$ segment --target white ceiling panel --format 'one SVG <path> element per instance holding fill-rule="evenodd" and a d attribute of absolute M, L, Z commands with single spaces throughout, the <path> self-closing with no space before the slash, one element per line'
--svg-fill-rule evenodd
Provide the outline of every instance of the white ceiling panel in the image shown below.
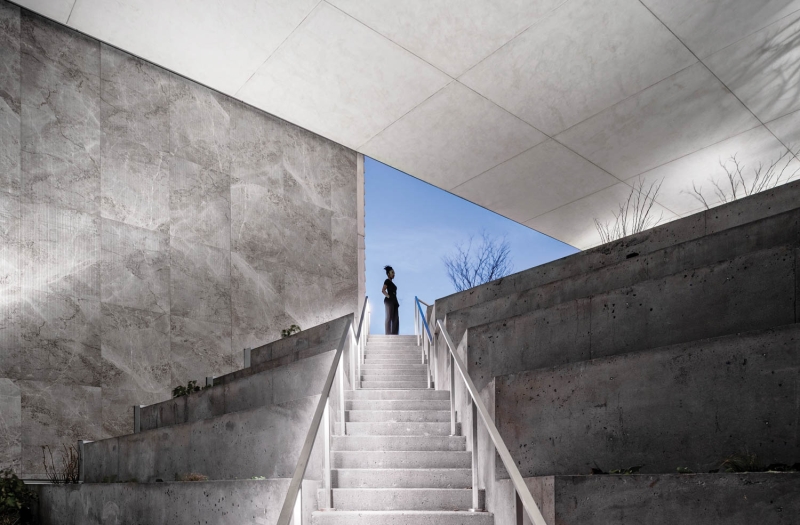
<path fill-rule="evenodd" d="M 759 127 L 698 151 L 643 174 L 640 178 L 646 187 L 653 183 L 662 182 L 657 201 L 672 212 L 682 215 L 703 207 L 702 203 L 693 196 L 693 184 L 702 193 L 709 205 L 716 205 L 720 200 L 715 197 L 713 181 L 724 183 L 727 179 L 726 173 L 720 163 L 725 163 L 728 168 L 735 169 L 735 165 L 730 160 L 734 155 L 743 168 L 744 179 L 748 182 L 752 181 L 755 169 L 760 163 L 767 167 L 771 161 L 777 161 L 786 150 L 780 142 L 764 127 Z M 631 184 L 639 179 L 638 175 L 627 182 Z"/>
<path fill-rule="evenodd" d="M 16 4 L 29 9 L 63 24 L 66 24 L 74 4 L 76 0 L 15 0 Z"/>
<path fill-rule="evenodd" d="M 518 222 L 523 222 L 619 182 L 618 180 L 553 140 L 549 140 L 472 179 L 454 189 L 454 193 Z"/>
<path fill-rule="evenodd" d="M 800 13 L 796 13 L 712 55 L 704 61 L 715 74 L 764 122 L 773 120 L 796 110 L 800 109 Z"/>
<path fill-rule="evenodd" d="M 735 42 L 800 9 L 800 0 L 642 0 L 662 22 L 675 32 L 682 41 L 700 57 L 705 57 Z"/>
<path fill-rule="evenodd" d="M 332 4 L 343 10 L 390 39 L 452 76 L 457 76 L 484 58 L 551 11 L 564 4 L 566 0 L 424 0 L 327 0 Z"/>
<path fill-rule="evenodd" d="M 447 87 L 410 112 L 360 148 L 364 153 L 444 189 L 449 189 L 544 141 L 548 137 L 468 88 L 454 81 Z"/>
<path fill-rule="evenodd" d="M 592 116 L 618 102 L 696 62 L 695 57 L 636 0 L 572 0 L 463 75 L 461 81 L 544 132 L 552 136 Z"/>
<path fill-rule="evenodd" d="M 790 148 L 796 154 L 800 154 L 800 111 L 795 112 L 780 118 L 767 124 L 767 126 L 783 144 Z"/>
<path fill-rule="evenodd" d="M 625 179 L 648 170 L 757 126 L 759 122 L 700 62 L 663 81 L 637 94 L 559 135 L 558 140 L 618 178 Z"/>
<path fill-rule="evenodd" d="M 241 99 L 352 148 L 359 147 L 451 81 L 448 76 L 339 10 L 322 2 L 266 62 L 237 94 Z"/>
<path fill-rule="evenodd" d="M 614 218 L 613 214 L 618 210 L 619 205 L 625 202 L 631 191 L 631 187 L 624 183 L 620 183 L 556 209 L 523 223 L 536 230 L 556 238 L 580 249 L 586 249 L 600 244 L 600 238 L 593 220 L 597 219 L 603 223 L 609 222 L 613 223 Z M 650 216 L 657 218 L 662 218 L 660 225 L 676 218 L 674 214 L 655 203 Z"/>
<path fill-rule="evenodd" d="M 234 94 L 288 36 L 320 0 L 273 0 L 256 2 L 243 0 L 77 0 L 69 25 L 107 42 L 228 94 Z"/>

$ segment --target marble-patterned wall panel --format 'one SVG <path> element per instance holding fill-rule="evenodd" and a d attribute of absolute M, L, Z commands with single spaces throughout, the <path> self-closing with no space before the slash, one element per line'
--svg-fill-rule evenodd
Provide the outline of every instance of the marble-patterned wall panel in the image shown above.
<path fill-rule="evenodd" d="M 170 323 L 168 314 L 145 311 L 103 303 L 101 308 L 102 316 L 102 356 L 104 364 L 104 372 L 102 383 L 104 389 L 122 389 L 139 390 L 147 392 L 162 392 L 170 386 Z"/>
<path fill-rule="evenodd" d="M 10 468 L 19 473 L 21 458 L 21 397 L 20 388 L 9 378 L 0 378 L 0 470 Z"/>
<path fill-rule="evenodd" d="M 148 229 L 168 232 L 169 220 L 169 193 L 168 162 L 169 140 L 169 74 L 162 69 L 137 58 L 103 44 L 101 48 L 101 91 L 102 163 L 101 170 L 102 192 L 101 208 L 103 216 Z"/>
<path fill-rule="evenodd" d="M 280 180 L 268 174 L 262 174 L 240 179 L 233 178 L 231 189 L 231 250 L 241 256 L 251 267 L 262 270 L 286 259 L 286 242 L 283 218 L 286 208 L 280 188 Z"/>
<path fill-rule="evenodd" d="M 19 378 L 21 371 L 20 362 L 18 357 L 21 341 L 20 335 L 21 327 L 22 299 L 21 289 L 17 286 L 0 287 L 0 377 Z"/>
<path fill-rule="evenodd" d="M 103 439 L 125 435 L 133 434 L 133 405 L 152 405 L 171 399 L 171 390 L 167 389 L 157 392 L 153 392 L 136 389 L 121 389 L 114 387 L 102 390 L 102 411 Z"/>
<path fill-rule="evenodd" d="M 332 276 L 331 253 L 332 253 L 331 224 L 333 212 L 326 208 L 319 207 L 314 204 L 297 200 L 287 195 L 286 206 L 281 222 L 286 250 L 286 261 L 288 265 L 306 272 Z"/>
<path fill-rule="evenodd" d="M 354 269 L 357 267 L 358 247 L 358 238 L 355 218 L 344 217 L 334 215 L 331 221 L 332 255 L 332 270 L 331 274 L 335 282 L 356 278 Z"/>
<path fill-rule="evenodd" d="M 233 350 L 238 353 L 245 348 L 255 348 L 280 337 L 281 330 L 289 327 L 293 323 L 285 313 L 285 300 L 284 277 L 286 269 L 283 263 L 262 264 L 257 267 L 251 266 L 247 260 L 235 251 L 231 257 L 231 292 L 233 339 Z"/>
<path fill-rule="evenodd" d="M 0 191 L 15 193 L 19 192 L 20 176 L 20 39 L 20 8 L 3 1 L 0 5 L 0 145 Z"/>
<path fill-rule="evenodd" d="M 284 175 L 284 191 L 286 196 L 295 200 L 308 202 L 327 209 L 331 209 L 331 191 L 335 170 L 333 163 L 339 152 L 337 145 L 317 136 L 311 135 L 307 131 L 290 124 L 285 124 L 283 133 L 277 138 L 281 152 L 281 159 Z"/>
<path fill-rule="evenodd" d="M 193 243 L 172 236 L 170 240 L 170 268 L 171 314 L 182 317 L 220 323 L 231 323 L 230 296 L 231 292 L 230 279 L 230 252 L 202 244 Z"/>
<path fill-rule="evenodd" d="M 227 97 L 183 78 L 173 74 L 170 83 L 169 111 L 170 119 L 170 152 L 175 156 L 189 160 L 206 168 L 229 174 L 231 158 L 229 144 L 230 118 L 228 112 L 229 103 Z"/>
<path fill-rule="evenodd" d="M 179 385 L 184 385 L 191 380 L 196 380 L 200 385 L 204 384 L 204 378 L 208 376 L 218 376 L 226 374 L 241 367 L 241 357 L 239 353 L 233 354 L 231 348 L 231 323 L 216 323 L 185 318 L 172 315 L 170 336 L 171 342 L 171 375 L 170 384 L 173 388 Z"/>
<path fill-rule="evenodd" d="M 284 286 L 285 313 L 297 324 L 303 328 L 308 328 L 332 319 L 332 281 L 330 277 L 312 273 L 305 272 L 293 266 L 287 266 L 285 271 Z"/>
<path fill-rule="evenodd" d="M 231 209 L 230 178 L 228 174 L 210 169 L 179 157 L 170 157 L 170 235 L 184 240 L 216 247 L 228 251 L 230 247 L 231 223 L 230 218 Z"/>
<path fill-rule="evenodd" d="M 79 384 L 99 386 L 102 374 L 102 365 L 100 357 L 100 309 L 99 300 L 79 298 L 27 289 L 23 289 L 23 294 L 20 315 L 20 332 L 21 344 L 13 358 L 19 366 L 18 378 L 64 384 Z"/>
<path fill-rule="evenodd" d="M 358 202 L 357 187 L 357 154 L 353 151 L 340 146 L 332 145 L 333 150 L 330 161 L 331 193 L 331 208 L 336 216 L 340 216 L 357 219 Z"/>
<path fill-rule="evenodd" d="M 0 191 L 0 289 L 20 285 L 20 245 L 21 209 L 19 197 Z"/>
<path fill-rule="evenodd" d="M 17 381 L 21 394 L 22 428 L 22 464 L 20 477 L 35 478 L 45 478 L 42 462 L 42 446 L 49 445 L 54 451 L 54 457 L 58 462 L 60 455 L 55 449 L 60 449 L 62 444 L 75 445 L 78 439 L 95 440 L 103 437 L 101 391 L 99 387 L 76 385 L 65 385 L 34 381 Z"/>
<path fill-rule="evenodd" d="M 102 252 L 100 273 L 101 279 L 101 298 L 102 302 L 160 313 L 169 313 L 170 304 L 169 236 L 165 233 L 139 228 L 107 219 L 102 219 L 101 248 Z"/>
<path fill-rule="evenodd" d="M 36 15 L 24 12 L 21 19 L 21 185 L 23 197 L 30 202 L 48 203 L 58 206 L 93 213 L 99 211 L 100 191 L 100 50 L 99 43 L 77 33 L 65 29 Z"/>
<path fill-rule="evenodd" d="M 85 298 L 99 298 L 100 230 L 100 220 L 98 216 L 77 211 L 60 208 L 45 204 L 26 204 L 23 201 L 21 213 L 22 221 L 20 238 L 21 242 L 20 250 L 23 287 L 38 290 Z"/>

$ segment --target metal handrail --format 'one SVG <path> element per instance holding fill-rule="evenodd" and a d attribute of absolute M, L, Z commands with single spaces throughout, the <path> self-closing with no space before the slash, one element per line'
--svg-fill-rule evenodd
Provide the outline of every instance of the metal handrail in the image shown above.
<path fill-rule="evenodd" d="M 451 400 L 454 399 L 453 371 L 457 369 L 463 380 L 472 402 L 472 437 L 473 459 L 473 507 L 478 508 L 477 467 L 477 426 L 476 415 L 480 414 L 489 435 L 510 477 L 518 498 L 534 525 L 547 525 L 544 519 L 514 462 L 512 457 L 479 394 L 463 363 L 457 354 L 450 336 L 441 320 L 437 320 L 437 325 L 443 336 L 449 351 L 451 368 L 451 380 L 450 389 Z M 455 426 L 453 413 L 453 427 Z"/>
<path fill-rule="evenodd" d="M 420 318 L 424 328 L 427 332 L 429 342 L 432 340 L 432 337 L 430 329 L 425 317 L 421 304 L 426 304 L 426 306 L 431 306 L 425 303 L 415 296 L 416 305 L 419 311 Z"/>
<path fill-rule="evenodd" d="M 421 347 L 421 360 L 422 364 L 427 364 L 426 379 L 428 388 L 432 387 L 432 377 L 436 377 L 437 364 L 435 359 L 431 359 L 431 351 L 433 343 L 433 338 L 425 314 L 422 309 L 421 304 L 428 305 L 415 296 L 415 304 L 417 308 L 414 310 L 415 314 L 415 333 L 417 337 L 417 345 Z M 431 365 L 432 361 L 434 366 L 434 372 L 431 371 Z"/>
<path fill-rule="evenodd" d="M 344 369 L 340 366 L 341 358 L 349 337 L 353 337 L 352 319 L 348 319 L 344 330 L 338 345 L 307 435 L 304 443 L 276 525 L 301 525 L 302 518 L 300 505 L 301 501 L 299 497 L 302 483 L 310 458 L 311 453 L 322 423 L 325 418 L 325 473 L 326 489 L 331 495 L 330 456 L 330 410 L 329 406 L 330 394 L 337 372 L 340 373 L 340 400 L 342 412 L 344 407 L 343 377 Z M 358 334 L 352 342 L 360 345 L 361 326 L 368 306 L 368 298 L 365 298 L 358 330 Z M 345 419 L 341 416 L 342 434 L 346 434 Z M 353 388 L 357 382 L 354 377 Z M 351 352 L 351 359 L 355 358 Z"/>

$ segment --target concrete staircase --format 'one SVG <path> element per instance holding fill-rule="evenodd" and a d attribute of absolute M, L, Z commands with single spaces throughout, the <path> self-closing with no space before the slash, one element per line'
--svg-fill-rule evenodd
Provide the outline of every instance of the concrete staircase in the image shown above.
<path fill-rule="evenodd" d="M 417 525 L 494 524 L 492 514 L 471 512 L 471 453 L 466 450 L 466 440 L 462 435 L 451 436 L 449 392 L 429 389 L 422 357 L 414 336 L 371 336 L 368 341 L 358 390 L 346 392 L 346 435 L 332 437 L 332 464 L 333 510 L 314 512 L 311 523 L 319 525 L 357 524 L 384 525 Z M 320 491 L 320 508 L 325 507 L 325 493 Z"/>

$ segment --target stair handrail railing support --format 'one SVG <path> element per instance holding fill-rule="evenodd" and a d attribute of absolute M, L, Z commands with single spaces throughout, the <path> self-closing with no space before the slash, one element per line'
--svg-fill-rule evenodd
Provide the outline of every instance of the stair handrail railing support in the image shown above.
<path fill-rule="evenodd" d="M 521 504 L 528 515 L 533 525 L 547 525 L 542 514 L 525 483 L 511 455 L 478 392 L 461 359 L 458 355 L 449 334 L 441 320 L 436 320 L 437 327 L 444 339 L 448 350 L 449 357 L 451 382 L 450 387 L 452 408 L 454 404 L 454 386 L 455 368 L 459 372 L 471 401 L 472 431 L 472 443 L 473 495 L 473 510 L 477 510 L 480 505 L 478 483 L 478 461 L 477 416 L 480 415 L 488 434 L 510 477 L 515 490 L 515 500 L 517 505 Z M 455 428 L 454 410 L 451 408 L 451 424 Z M 517 507 L 517 523 L 521 524 L 521 513 Z"/>
<path fill-rule="evenodd" d="M 325 382 L 307 434 L 276 525 L 302 525 L 302 482 L 306 472 L 315 441 L 321 427 L 324 427 L 323 442 L 324 449 L 323 470 L 323 480 L 325 484 L 325 497 L 327 510 L 332 509 L 331 463 L 331 448 L 330 394 L 337 374 L 339 374 L 340 414 L 342 435 L 346 435 L 344 387 L 344 365 L 341 358 L 346 345 L 355 343 L 356 348 L 360 345 L 362 337 L 363 320 L 368 309 L 368 297 L 365 297 L 357 332 L 353 332 L 353 319 L 348 319 L 340 340 L 335 350 L 333 361 Z M 353 346 L 351 346 L 351 361 L 354 357 Z"/>
<path fill-rule="evenodd" d="M 422 305 L 431 306 L 426 303 L 415 296 L 415 330 L 419 335 L 417 339 L 417 344 L 421 346 L 422 360 L 422 364 L 427 364 L 426 376 L 427 380 L 427 388 L 431 388 L 431 361 L 431 348 L 433 341 L 432 334 L 424 313 L 422 309 Z"/>

